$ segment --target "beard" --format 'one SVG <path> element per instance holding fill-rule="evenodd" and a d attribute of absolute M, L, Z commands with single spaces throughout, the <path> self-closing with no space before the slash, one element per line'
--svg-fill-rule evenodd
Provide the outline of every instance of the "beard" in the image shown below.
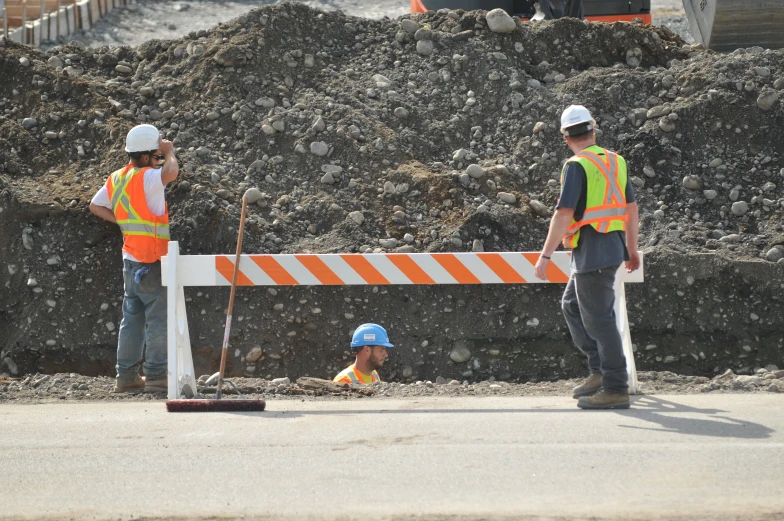
<path fill-rule="evenodd" d="M 368 359 L 370 366 L 375 370 L 381 369 L 383 366 L 385 360 L 386 359 L 378 357 L 372 356 Z"/>

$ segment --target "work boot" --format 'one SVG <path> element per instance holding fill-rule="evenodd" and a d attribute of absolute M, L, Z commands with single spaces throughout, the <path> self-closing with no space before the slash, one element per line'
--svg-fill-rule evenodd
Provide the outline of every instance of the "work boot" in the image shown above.
<path fill-rule="evenodd" d="M 113 393 L 141 392 L 145 387 L 145 378 L 139 375 L 136 375 L 136 379 L 131 382 L 122 382 L 117 378 L 115 386 Z"/>
<path fill-rule="evenodd" d="M 573 389 L 573 398 L 577 399 L 583 396 L 587 396 L 597 393 L 602 387 L 602 375 L 594 373 L 587 378 L 584 383 L 578 386 Z"/>
<path fill-rule="evenodd" d="M 163 377 L 152 380 L 148 379 L 144 388 L 144 393 L 151 393 L 168 392 L 168 382 L 166 377 Z"/>
<path fill-rule="evenodd" d="M 577 404 L 580 409 L 626 409 L 630 408 L 630 404 L 628 392 L 624 391 L 615 391 L 605 390 L 593 395 L 580 397 Z"/>

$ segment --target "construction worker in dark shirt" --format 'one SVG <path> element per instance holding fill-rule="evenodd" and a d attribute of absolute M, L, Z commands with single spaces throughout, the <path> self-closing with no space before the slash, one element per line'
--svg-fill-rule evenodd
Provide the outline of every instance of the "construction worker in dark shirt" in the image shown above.
<path fill-rule="evenodd" d="M 617 327 L 614 309 L 614 282 L 619 266 L 624 262 L 628 273 L 640 267 L 638 252 L 638 208 L 632 187 L 628 181 L 626 162 L 620 155 L 596 145 L 595 122 L 587 108 L 574 104 L 565 110 L 561 119 L 561 132 L 574 155 L 565 163 L 561 177 L 561 192 L 545 243 L 535 268 L 536 276 L 543 279 L 552 253 L 560 243 L 573 250 L 571 275 L 562 298 L 562 309 L 573 340 L 577 346 L 587 357 L 590 375 L 585 382 L 573 390 L 573 397 L 578 399 L 578 407 L 585 409 L 629 409 L 628 377 L 620 333 Z"/>

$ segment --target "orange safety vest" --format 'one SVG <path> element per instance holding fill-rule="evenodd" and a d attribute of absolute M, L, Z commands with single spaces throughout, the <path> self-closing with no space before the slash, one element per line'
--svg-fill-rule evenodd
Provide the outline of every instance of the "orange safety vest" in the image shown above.
<path fill-rule="evenodd" d="M 115 218 L 123 233 L 123 250 L 127 252 L 140 262 L 145 263 L 153 263 L 159 261 L 162 256 L 166 254 L 170 237 L 169 230 L 168 207 L 165 205 L 165 213 L 160 216 L 153 215 L 147 205 L 144 187 L 144 173 L 148 168 L 137 168 L 130 164 L 122 169 L 112 173 L 106 181 L 106 186 Z"/>
<path fill-rule="evenodd" d="M 561 181 L 563 185 L 563 176 L 569 162 L 578 162 L 583 168 L 586 175 L 586 207 L 582 217 L 578 222 L 573 219 L 562 242 L 563 246 L 567 248 L 573 248 L 577 247 L 580 235 L 580 228 L 590 224 L 595 230 L 601 233 L 607 233 L 615 231 L 626 231 L 626 204 L 625 193 L 627 180 L 627 170 L 626 163 L 623 157 L 613 152 L 594 145 L 585 149 L 568 160 L 564 166 L 561 177 Z"/>
<path fill-rule="evenodd" d="M 366 375 L 358 370 L 357 371 L 356 364 L 352 364 L 352 365 L 340 372 L 333 380 L 334 382 L 339 383 L 362 384 L 369 384 L 379 382 L 381 381 L 380 377 L 377 371 L 375 369 L 370 375 Z"/>

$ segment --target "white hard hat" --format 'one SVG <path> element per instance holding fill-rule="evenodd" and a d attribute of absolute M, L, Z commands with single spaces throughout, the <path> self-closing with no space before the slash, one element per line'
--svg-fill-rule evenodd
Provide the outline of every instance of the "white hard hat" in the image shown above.
<path fill-rule="evenodd" d="M 581 105 L 570 105 L 563 113 L 561 117 L 561 130 L 562 134 L 570 136 L 582 134 L 594 129 L 596 123 L 587 108 Z"/>
<path fill-rule="evenodd" d="M 148 124 L 142 124 L 132 128 L 127 135 L 126 140 L 126 145 L 125 150 L 130 153 L 137 152 L 142 152 L 153 151 L 159 148 L 160 132 L 155 126 Z"/>

